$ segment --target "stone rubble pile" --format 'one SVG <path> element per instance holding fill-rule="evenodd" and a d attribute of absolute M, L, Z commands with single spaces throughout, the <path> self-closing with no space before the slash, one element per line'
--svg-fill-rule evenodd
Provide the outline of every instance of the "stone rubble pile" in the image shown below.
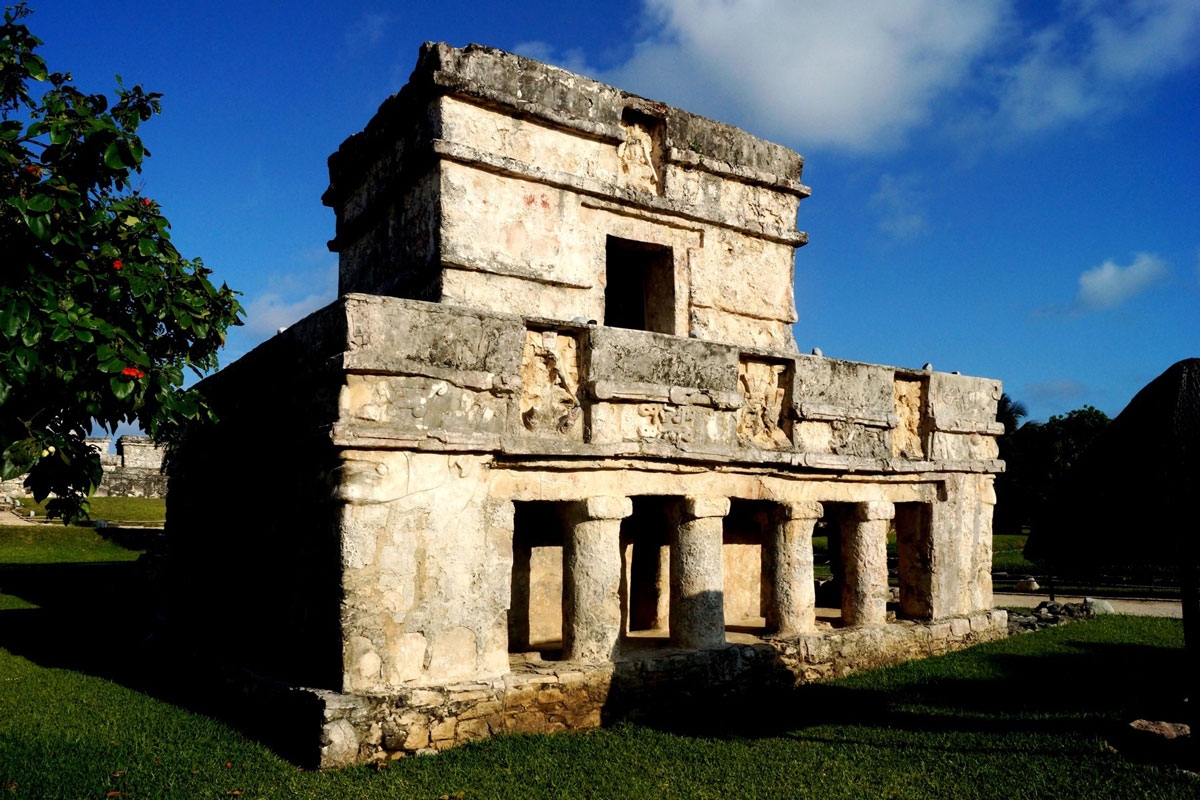
<path fill-rule="evenodd" d="M 1037 631 L 1044 628 L 1062 625 L 1081 619 L 1090 619 L 1100 614 L 1113 613 L 1112 607 L 1107 601 L 1089 598 L 1080 603 L 1060 603 L 1052 601 L 1043 601 L 1027 614 L 1010 610 L 1008 617 L 1008 635 Z"/>

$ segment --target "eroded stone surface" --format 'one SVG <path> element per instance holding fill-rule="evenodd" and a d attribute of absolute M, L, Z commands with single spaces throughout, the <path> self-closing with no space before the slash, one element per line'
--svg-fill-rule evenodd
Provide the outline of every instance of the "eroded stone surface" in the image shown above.
<path fill-rule="evenodd" d="M 222 422 L 209 437 L 188 442 L 173 463 L 170 531 L 178 557 L 172 606 L 190 642 L 321 699 L 323 725 L 311 736 L 326 766 L 404 753 L 433 752 L 496 733 L 583 729 L 668 700 L 694 706 L 711 691 L 784 688 L 1003 636 L 1005 615 L 991 611 L 991 531 L 998 381 L 797 354 L 793 339 L 793 253 L 807 238 L 793 229 L 802 187 L 799 155 L 734 129 L 514 55 L 484 48 L 427 45 L 409 84 L 331 158 L 327 202 L 336 212 L 342 296 L 202 384 Z M 253 434 L 272 458 L 236 474 L 273 502 L 241 505 L 231 519 L 210 500 L 231 443 Z M 818 530 L 831 541 L 833 581 L 817 592 L 811 543 Z M 247 598 L 243 610 L 211 579 L 231 552 Z M 890 590 L 887 540 L 896 531 L 898 589 Z"/>

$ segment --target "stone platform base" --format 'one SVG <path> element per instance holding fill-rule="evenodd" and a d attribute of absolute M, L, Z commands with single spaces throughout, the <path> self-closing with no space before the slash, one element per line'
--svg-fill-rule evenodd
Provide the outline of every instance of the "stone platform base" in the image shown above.
<path fill-rule="evenodd" d="M 812 634 L 768 639 L 730 632 L 730 644 L 720 649 L 697 651 L 675 650 L 651 636 L 627 639 L 615 663 L 596 665 L 541 660 L 536 654 L 514 655 L 511 673 L 493 679 L 440 686 L 415 687 L 389 696 L 360 696 L 315 690 L 308 691 L 323 709 L 319 764 L 325 768 L 416 753 L 438 752 L 477 739 L 505 733 L 544 733 L 595 728 L 615 720 L 663 715 L 745 695 L 782 695 L 797 685 L 845 676 L 850 673 L 940 654 L 1007 636 L 1007 612 L 996 610 L 929 623 L 898 621 L 882 626 L 825 630 Z"/>

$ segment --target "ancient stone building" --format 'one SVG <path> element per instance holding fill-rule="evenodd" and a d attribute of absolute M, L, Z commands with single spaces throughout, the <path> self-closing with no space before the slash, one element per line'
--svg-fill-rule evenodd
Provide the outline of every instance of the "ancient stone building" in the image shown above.
<path fill-rule="evenodd" d="M 168 524 L 173 550 L 173 618 L 191 643 L 300 699 L 323 766 L 448 746 L 493 733 L 589 727 L 647 705 L 699 701 L 744 687 L 784 687 L 1003 636 L 1006 616 L 991 609 L 991 524 L 1000 384 L 993 380 L 798 354 L 794 340 L 793 257 L 807 237 L 793 229 L 799 204 L 807 195 L 798 154 L 732 128 L 515 55 L 477 46 L 426 45 L 410 82 L 332 156 L 326 203 L 336 212 L 341 297 L 203 383 L 223 422 L 179 451 L 171 469 Z M 814 565 L 814 533 L 828 539 L 831 564 Z M 818 567 L 833 580 L 818 588 Z"/>
<path fill-rule="evenodd" d="M 152 439 L 146 436 L 124 435 L 116 438 L 115 453 L 108 453 L 113 441 L 110 436 L 88 437 L 86 442 L 100 453 L 102 472 L 101 481 L 94 491 L 94 496 L 165 497 L 168 479 L 162 472 L 164 449 L 155 445 Z M 24 486 L 25 474 L 0 483 L 0 494 L 16 497 L 30 497 L 32 493 Z"/>

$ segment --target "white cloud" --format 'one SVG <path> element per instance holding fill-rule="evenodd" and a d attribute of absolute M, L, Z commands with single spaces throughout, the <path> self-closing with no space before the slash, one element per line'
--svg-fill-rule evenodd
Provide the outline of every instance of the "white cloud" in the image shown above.
<path fill-rule="evenodd" d="M 808 152 L 814 146 L 875 152 L 897 147 L 937 118 L 938 133 L 967 135 L 975 142 L 1001 141 L 1075 122 L 1113 116 L 1154 82 L 1200 58 L 1200 4 L 1194 0 L 1063 0 L 1048 9 L 1039 3 L 1029 18 L 1018 18 L 1012 4 L 1003 0 L 873 2 L 869 0 L 645 0 L 644 25 L 650 32 L 627 62 L 606 72 L 588 68 L 579 51 L 555 55 L 545 42 L 524 42 L 517 50 L 658 99 L 739 124 Z"/>
<path fill-rule="evenodd" d="M 279 328 L 290 326 L 308 314 L 331 302 L 332 298 L 325 294 L 310 294 L 298 299 L 289 299 L 276 293 L 266 293 L 256 297 L 245 304 L 245 329 L 248 334 L 265 337 L 275 334 Z"/>
<path fill-rule="evenodd" d="M 876 190 L 869 200 L 869 205 L 880 214 L 878 226 L 882 231 L 896 239 L 904 240 L 913 238 L 925 231 L 927 226 L 919 190 L 915 186 L 916 181 L 912 177 L 898 178 L 890 174 L 883 174 Z"/>
<path fill-rule="evenodd" d="M 265 289 L 257 292 L 248 291 L 245 307 L 245 326 L 238 330 L 240 339 L 252 339 L 256 343 L 275 334 L 279 328 L 289 326 L 313 311 L 333 301 L 336 297 L 338 276 L 337 257 L 323 248 L 314 247 L 294 254 L 294 263 L 307 265 L 288 270 L 274 271 L 267 276 Z"/>
<path fill-rule="evenodd" d="M 1076 309 L 1091 310 L 1101 310 L 1116 307 L 1165 277 L 1168 271 L 1165 262 L 1156 255 L 1139 252 L 1128 266 L 1123 267 L 1110 260 L 1081 274 L 1078 279 L 1079 287 L 1075 302 Z"/>
<path fill-rule="evenodd" d="M 1063 14 L 1028 38 L 1026 47 L 1013 62 L 993 64 L 998 80 L 993 125 L 1006 125 L 1014 132 L 1034 132 L 1095 116 L 1106 117 L 1119 113 L 1129 98 L 1145 85 L 1187 65 L 1197 57 L 1196 38 L 1200 33 L 1200 5 L 1193 0 L 1126 0 L 1122 2 L 1098 2 L 1094 0 L 1074 0 L 1062 4 Z"/>
<path fill-rule="evenodd" d="M 899 143 L 907 131 L 927 121 L 934 99 L 966 78 L 973 59 L 987 48 L 1004 16 L 1000 0 L 985 0 L 948 7 L 937 0 L 879 3 L 850 0 L 837 3 L 767 0 L 647 0 L 648 10 L 662 22 L 659 36 L 638 46 L 631 61 L 604 76 L 618 84 L 689 107 L 725 116 L 732 109 L 763 133 L 809 146 L 819 144 L 866 150 Z"/>

